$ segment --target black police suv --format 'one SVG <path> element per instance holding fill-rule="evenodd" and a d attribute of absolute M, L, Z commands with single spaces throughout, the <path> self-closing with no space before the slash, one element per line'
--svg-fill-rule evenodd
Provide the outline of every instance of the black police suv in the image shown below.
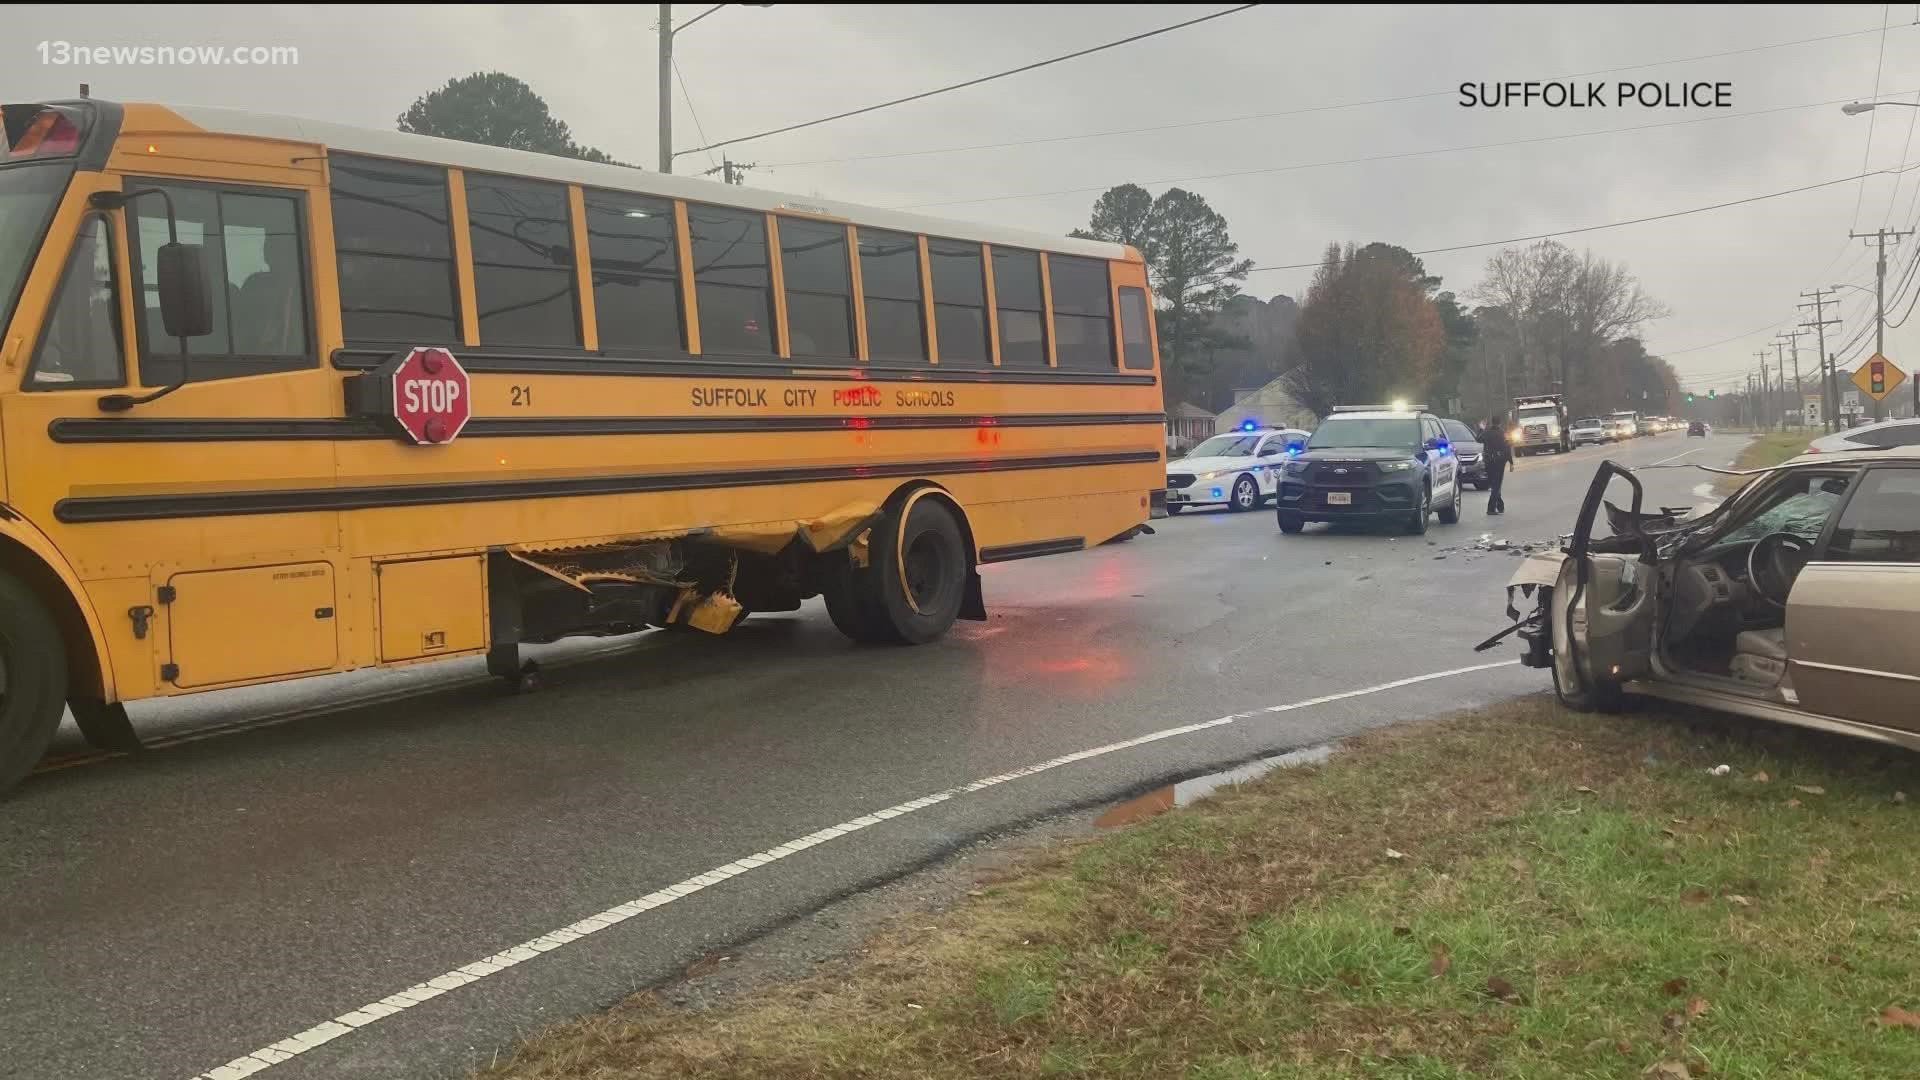
<path fill-rule="evenodd" d="M 1276 503 L 1278 527 L 1287 534 L 1299 533 L 1308 521 L 1385 524 L 1415 535 L 1426 532 L 1429 517 L 1437 514 L 1443 524 L 1456 524 L 1460 509 L 1462 474 L 1441 419 L 1423 410 L 1368 406 L 1338 407 L 1315 430 L 1303 451 L 1292 454 L 1283 467 Z"/>

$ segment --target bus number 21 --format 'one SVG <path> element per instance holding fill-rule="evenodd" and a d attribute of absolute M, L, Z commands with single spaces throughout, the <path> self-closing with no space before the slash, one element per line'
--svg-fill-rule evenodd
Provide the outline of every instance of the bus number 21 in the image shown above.
<path fill-rule="evenodd" d="M 517 407 L 526 407 L 531 405 L 531 386 L 511 386 L 511 405 Z"/>

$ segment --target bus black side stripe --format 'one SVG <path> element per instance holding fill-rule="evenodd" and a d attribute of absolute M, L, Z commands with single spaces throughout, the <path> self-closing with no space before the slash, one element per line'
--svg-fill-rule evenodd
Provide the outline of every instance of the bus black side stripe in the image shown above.
<path fill-rule="evenodd" d="M 446 344 L 470 374 L 550 374 L 641 377 L 691 377 L 826 381 L 854 384 L 865 381 L 896 382 L 1027 384 L 1154 385 L 1158 380 L 1150 371 L 1129 372 L 1114 368 L 1083 369 L 1039 368 L 957 368 L 952 366 L 867 364 L 844 358 L 731 358 L 687 355 L 654 356 L 581 353 L 534 354 L 486 351 L 480 348 Z M 375 369 L 394 355 L 394 348 L 349 346 L 333 351 L 330 362 L 336 370 L 363 371 Z"/>
<path fill-rule="evenodd" d="M 981 548 L 978 560 L 982 563 L 994 563 L 1084 550 L 1086 545 L 1084 537 L 1066 537 L 1025 543 Z"/>
<path fill-rule="evenodd" d="M 1158 463 L 1162 457 L 1158 451 L 1123 451 L 1102 453 L 1022 457 L 893 462 L 856 466 L 809 466 L 768 469 L 742 469 L 693 473 L 620 474 L 554 478 L 302 489 L 68 497 L 54 504 L 54 518 L 65 523 L 82 523 L 353 510 L 562 497 L 610 495 L 883 478 L 1133 464 Z"/>
<path fill-rule="evenodd" d="M 1016 414 L 985 417 L 971 415 L 781 416 L 708 418 L 704 417 L 487 417 L 470 420 L 461 438 L 834 431 L 864 429 L 960 429 L 980 427 L 1070 427 L 1165 423 L 1164 413 L 1063 413 L 1059 414 Z M 73 417 L 55 419 L 48 424 L 49 437 L 58 444 L 143 442 L 147 443 L 394 439 L 375 421 L 362 418 L 260 418 L 128 418 Z"/>

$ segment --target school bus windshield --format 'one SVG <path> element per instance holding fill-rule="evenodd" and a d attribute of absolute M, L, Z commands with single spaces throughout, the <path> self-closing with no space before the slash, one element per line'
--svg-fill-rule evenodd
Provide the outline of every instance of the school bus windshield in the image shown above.
<path fill-rule="evenodd" d="M 38 247 L 49 216 L 65 185 L 70 169 L 56 164 L 37 164 L 0 168 L 0 330 L 5 329 L 34 253 Z"/>

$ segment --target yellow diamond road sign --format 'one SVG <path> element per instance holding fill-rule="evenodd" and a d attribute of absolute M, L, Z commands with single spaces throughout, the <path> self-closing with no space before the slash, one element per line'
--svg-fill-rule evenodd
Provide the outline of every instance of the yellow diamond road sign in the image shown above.
<path fill-rule="evenodd" d="M 1882 400 L 1905 380 L 1906 374 L 1892 362 L 1879 353 L 1876 353 L 1852 373 L 1851 379 L 1860 390 L 1877 401 Z"/>

